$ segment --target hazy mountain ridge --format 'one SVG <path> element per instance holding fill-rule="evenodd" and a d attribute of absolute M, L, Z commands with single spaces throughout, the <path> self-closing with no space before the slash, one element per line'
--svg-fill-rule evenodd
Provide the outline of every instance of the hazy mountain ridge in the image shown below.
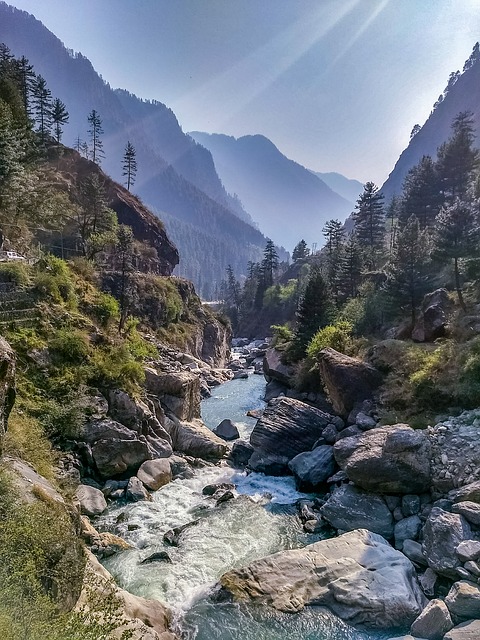
<path fill-rule="evenodd" d="M 354 204 L 363 190 L 363 183 L 355 179 L 350 179 L 339 173 L 335 172 L 329 172 L 325 173 L 319 172 L 312 172 L 317 176 L 334 191 L 348 201 L 352 203 L 352 209 Z"/>
<path fill-rule="evenodd" d="M 189 133 L 195 140 L 209 149 L 213 156 L 217 172 L 228 191 L 237 194 L 245 207 L 266 234 L 279 244 L 291 248 L 303 237 L 309 242 L 323 243 L 322 229 L 326 220 L 337 217 L 344 219 L 352 211 L 352 203 L 346 200 L 336 193 L 309 170 L 283 155 L 269 139 L 261 135 L 244 136 L 238 139 L 221 134 L 209 134 L 201 132 Z"/>
<path fill-rule="evenodd" d="M 393 196 L 401 193 L 403 181 L 409 169 L 416 165 L 424 155 L 429 155 L 435 158 L 438 147 L 450 137 L 452 121 L 459 112 L 468 111 L 473 112 L 473 120 L 477 138 L 476 145 L 480 147 L 480 60 L 476 59 L 472 65 L 460 74 L 457 78 L 441 101 L 436 103 L 428 119 L 418 132 L 411 139 L 408 146 L 402 153 L 381 189 L 387 201 Z"/>
<path fill-rule="evenodd" d="M 125 91 L 112 89 L 96 72 L 88 59 L 65 48 L 62 42 L 30 14 L 0 2 L 0 39 L 18 56 L 25 55 L 38 73 L 45 77 L 53 95 L 65 102 L 70 115 L 70 123 L 65 127 L 64 142 L 72 145 L 77 136 L 86 141 L 88 128 L 87 117 L 92 109 L 96 109 L 102 119 L 104 132 L 102 137 L 105 153 L 102 169 L 122 183 L 121 164 L 127 139 L 133 143 L 137 151 L 138 177 L 133 189 L 154 211 L 167 211 L 173 218 L 178 218 L 200 230 L 199 238 L 179 247 L 182 270 L 186 277 L 194 277 L 194 271 L 189 268 L 190 261 L 198 264 L 206 253 L 211 254 L 212 271 L 204 275 L 210 282 L 218 281 L 223 277 L 226 266 L 231 262 L 237 273 L 243 273 L 248 260 L 258 260 L 267 239 L 257 229 L 244 221 L 249 216 L 243 211 L 243 221 L 238 215 L 240 208 L 238 202 L 227 194 L 216 172 L 209 152 L 183 133 L 173 112 L 160 102 L 141 100 Z M 212 249 L 212 238 L 231 248 L 230 261 L 216 260 Z M 202 245 L 199 239 L 208 233 L 209 241 Z"/>

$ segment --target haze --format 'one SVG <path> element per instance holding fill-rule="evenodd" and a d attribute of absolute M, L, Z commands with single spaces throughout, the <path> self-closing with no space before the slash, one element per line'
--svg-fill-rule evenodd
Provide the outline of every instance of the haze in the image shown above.
<path fill-rule="evenodd" d="M 157 99 L 173 109 L 183 129 L 225 133 L 236 137 L 258 132 L 270 138 L 287 156 L 316 171 L 336 171 L 363 181 L 372 180 L 381 185 L 408 142 L 413 124 L 425 122 L 435 100 L 445 87 L 450 72 L 460 69 L 480 35 L 480 0 L 237 0 L 68 0 L 16 0 L 11 4 L 34 14 L 70 48 L 83 53 L 111 86 L 124 88 L 143 98 Z"/>

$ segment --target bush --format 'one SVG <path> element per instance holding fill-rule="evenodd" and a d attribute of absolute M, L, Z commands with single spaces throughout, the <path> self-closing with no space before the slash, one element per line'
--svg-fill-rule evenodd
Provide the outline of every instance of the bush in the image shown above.
<path fill-rule="evenodd" d="M 321 329 L 314 335 L 307 348 L 307 356 L 313 360 L 316 360 L 320 351 L 327 347 L 332 348 L 341 353 L 347 353 L 351 350 L 352 344 L 351 336 L 352 332 L 352 325 L 348 322 L 344 321 L 340 321 L 334 325 L 329 325 Z"/>
<path fill-rule="evenodd" d="M 120 313 L 119 304 L 115 298 L 109 294 L 101 292 L 97 296 L 94 302 L 90 307 L 89 311 L 97 320 L 102 326 L 107 327 L 114 321 L 118 321 Z"/>
<path fill-rule="evenodd" d="M 271 346 L 281 350 L 287 346 L 291 341 L 293 339 L 294 335 L 293 331 L 286 325 L 271 325 L 271 329 L 273 333 L 271 344 Z"/>
<path fill-rule="evenodd" d="M 29 284 L 29 268 L 24 264 L 20 262 L 7 262 L 5 263 L 0 263 L 0 282 L 5 283 L 12 283 L 18 286 L 25 286 Z"/>
<path fill-rule="evenodd" d="M 92 383 L 102 388 L 121 388 L 129 393 L 134 394 L 138 391 L 138 387 L 144 382 L 145 376 L 142 363 L 137 361 L 130 352 L 126 344 L 111 346 L 105 349 L 97 349 L 94 353 L 91 364 L 92 370 Z"/>
<path fill-rule="evenodd" d="M 77 299 L 76 301 L 74 282 L 70 271 L 66 262 L 54 256 L 49 255 L 40 262 L 39 266 L 40 270 L 35 277 L 34 282 L 35 291 L 43 298 L 50 299 L 57 303 L 66 302 L 72 308 L 76 307 Z"/>
<path fill-rule="evenodd" d="M 54 358 L 61 364 L 80 364 L 87 361 L 90 351 L 89 343 L 86 336 L 77 330 L 66 327 L 56 330 L 49 343 L 49 348 Z"/>

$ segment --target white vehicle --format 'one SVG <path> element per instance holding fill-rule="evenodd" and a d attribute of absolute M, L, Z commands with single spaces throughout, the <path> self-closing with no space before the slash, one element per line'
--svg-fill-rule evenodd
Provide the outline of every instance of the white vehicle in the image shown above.
<path fill-rule="evenodd" d="M 14 251 L 0 251 L 0 262 L 11 261 L 26 261 L 26 258 L 23 256 Z"/>

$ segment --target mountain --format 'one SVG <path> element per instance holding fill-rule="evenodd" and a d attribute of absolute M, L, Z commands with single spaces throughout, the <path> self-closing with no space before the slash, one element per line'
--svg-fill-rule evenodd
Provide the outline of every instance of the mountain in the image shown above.
<path fill-rule="evenodd" d="M 446 88 L 437 101 L 429 117 L 425 123 L 411 139 L 409 145 L 400 156 L 388 178 L 381 189 L 385 196 L 387 201 L 394 195 L 401 193 L 403 181 L 409 169 L 416 165 L 424 155 L 429 155 L 435 158 L 437 149 L 440 145 L 450 137 L 452 121 L 459 112 L 472 111 L 478 146 L 480 146 L 480 53 L 478 42 L 474 48 L 472 54 L 465 64 L 462 73 L 458 71 L 451 74 Z"/>
<path fill-rule="evenodd" d="M 86 141 L 88 128 L 87 115 L 95 108 L 102 120 L 105 157 L 101 167 L 116 180 L 122 182 L 122 159 L 127 139 L 136 147 L 138 168 L 137 181 L 133 189 L 156 214 L 165 219 L 169 234 L 178 246 L 180 254 L 180 273 L 198 283 L 199 265 L 209 263 L 202 273 L 204 285 L 198 289 L 200 293 L 209 298 L 213 285 L 224 278 L 226 266 L 231 263 L 237 274 L 244 273 L 248 260 L 258 260 L 266 243 L 266 237 L 254 226 L 237 199 L 226 192 L 216 172 L 211 154 L 183 132 L 173 112 L 161 102 L 142 100 L 125 91 L 112 89 L 96 72 L 88 59 L 65 48 L 61 41 L 33 16 L 0 2 L 0 41 L 5 43 L 16 56 L 26 55 L 36 72 L 44 77 L 54 97 L 59 97 L 66 105 L 71 117 L 62 141 L 73 147 L 78 136 Z"/>
<path fill-rule="evenodd" d="M 352 203 L 352 209 L 354 204 L 363 190 L 364 184 L 357 180 L 347 178 L 341 174 L 336 172 L 320 173 L 322 172 L 312 172 L 317 176 L 329 187 L 338 194 L 348 201 Z"/>
<path fill-rule="evenodd" d="M 191 132 L 192 138 L 207 148 L 212 153 L 216 169 L 227 191 L 237 195 L 246 209 L 264 232 L 277 243 L 291 249 L 302 237 L 309 243 L 323 243 L 322 227 L 327 220 L 333 218 L 344 218 L 351 212 L 353 205 L 335 192 L 309 170 L 284 156 L 269 139 L 261 135 L 249 135 L 237 139 L 228 135 Z"/>

